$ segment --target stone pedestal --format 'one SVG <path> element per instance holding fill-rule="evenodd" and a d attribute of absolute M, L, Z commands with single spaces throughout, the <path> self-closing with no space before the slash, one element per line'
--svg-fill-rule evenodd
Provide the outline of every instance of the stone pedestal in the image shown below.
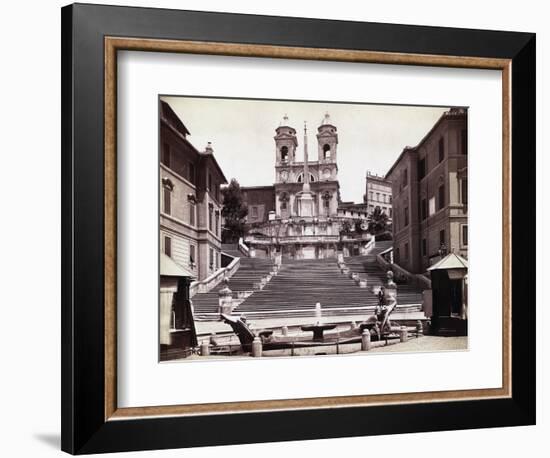
<path fill-rule="evenodd" d="M 253 357 L 261 357 L 262 355 L 262 343 L 259 337 L 255 337 L 252 343 L 252 347 L 251 352 Z"/>
<path fill-rule="evenodd" d="M 300 217 L 314 217 L 314 201 L 311 193 L 307 192 L 303 192 L 297 195 L 298 201 L 298 213 Z"/>
<path fill-rule="evenodd" d="M 229 280 L 225 277 L 223 281 L 225 283 L 224 287 L 219 291 L 219 301 L 218 314 L 231 314 L 233 309 L 233 302 L 232 291 L 229 289 L 228 284 Z"/>
<path fill-rule="evenodd" d="M 391 270 L 387 272 L 387 279 L 388 279 L 384 294 L 386 301 L 387 304 L 391 304 L 393 301 L 397 302 L 397 287 L 393 280 L 393 273 Z"/>
<path fill-rule="evenodd" d="M 210 346 L 208 342 L 203 342 L 200 347 L 200 350 L 201 356 L 209 356 L 210 354 Z"/>
<path fill-rule="evenodd" d="M 401 326 L 399 333 L 400 337 L 400 342 L 406 342 L 408 339 L 408 332 L 405 326 Z"/>
<path fill-rule="evenodd" d="M 369 351 L 371 348 L 371 337 L 369 329 L 365 329 L 362 334 L 361 347 L 362 351 Z"/>

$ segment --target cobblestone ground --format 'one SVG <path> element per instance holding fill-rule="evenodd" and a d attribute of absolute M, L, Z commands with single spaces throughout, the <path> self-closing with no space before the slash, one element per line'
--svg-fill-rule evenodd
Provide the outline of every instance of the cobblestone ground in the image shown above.
<path fill-rule="evenodd" d="M 412 338 L 406 342 L 372 348 L 370 352 L 417 352 L 440 351 L 467 350 L 468 346 L 468 337 L 450 337 L 426 336 L 417 338 Z"/>

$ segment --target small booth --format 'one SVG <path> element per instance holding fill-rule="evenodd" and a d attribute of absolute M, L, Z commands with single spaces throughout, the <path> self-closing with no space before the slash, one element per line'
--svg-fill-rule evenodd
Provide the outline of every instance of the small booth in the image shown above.
<path fill-rule="evenodd" d="M 161 361 L 183 358 L 189 356 L 193 347 L 197 346 L 197 340 L 196 333 L 189 295 L 189 286 L 194 277 L 192 273 L 186 270 L 165 254 L 161 252 L 160 263 L 160 304 L 159 323 L 160 357 Z"/>
<path fill-rule="evenodd" d="M 432 293 L 432 303 L 431 326 L 432 333 L 436 335 L 455 336 L 463 336 L 467 335 L 467 324 L 468 314 L 467 310 L 468 302 L 468 261 L 462 257 L 454 253 L 450 253 L 434 265 L 428 269 L 431 277 Z"/>

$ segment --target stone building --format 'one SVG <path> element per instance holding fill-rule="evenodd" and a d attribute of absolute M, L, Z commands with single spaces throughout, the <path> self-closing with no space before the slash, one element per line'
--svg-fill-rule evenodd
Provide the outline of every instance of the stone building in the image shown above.
<path fill-rule="evenodd" d="M 214 156 L 212 145 L 208 144 L 204 151 L 198 151 L 188 140 L 189 131 L 172 109 L 166 102 L 160 101 L 160 164 L 159 168 L 160 178 L 159 182 L 160 210 L 160 250 L 200 281 L 211 275 L 221 267 L 221 214 L 222 198 L 219 186 L 227 181 Z"/>
<path fill-rule="evenodd" d="M 272 186 L 265 186 L 247 187 L 241 188 L 244 202 L 248 209 L 247 222 L 252 226 L 267 222 L 270 214 L 274 215 L 275 209 L 275 188 Z"/>
<path fill-rule="evenodd" d="M 417 146 L 405 148 L 386 175 L 392 184 L 393 229 L 394 248 L 393 252 L 394 262 L 412 273 L 425 273 L 427 269 L 448 253 L 453 252 L 467 259 L 468 239 L 467 122 L 467 113 L 465 109 L 453 108 L 443 114 Z"/>
<path fill-rule="evenodd" d="M 366 178 L 366 191 L 364 197 L 364 201 L 368 209 L 369 213 L 372 213 L 377 206 L 387 215 L 391 223 L 392 215 L 392 185 L 390 181 L 383 176 L 371 173 L 370 171 L 367 171 Z"/>
<path fill-rule="evenodd" d="M 349 203 L 341 208 L 340 191 L 337 160 L 338 148 L 338 133 L 327 112 L 316 132 L 318 160 L 310 160 L 307 139 L 307 128 L 304 124 L 303 148 L 305 160 L 297 161 L 296 154 L 299 142 L 296 130 L 290 126 L 286 115 L 275 131 L 275 183 L 271 186 L 242 188 L 248 207 L 248 215 L 249 231 L 245 239 L 258 256 L 280 256 L 300 259 L 335 257 L 341 248 L 347 256 L 350 253 L 360 253 L 371 237 L 367 234 L 348 234 L 342 238 L 340 234 L 343 221 L 367 216 L 363 204 L 358 204 L 360 208 L 347 208 L 356 205 Z"/>

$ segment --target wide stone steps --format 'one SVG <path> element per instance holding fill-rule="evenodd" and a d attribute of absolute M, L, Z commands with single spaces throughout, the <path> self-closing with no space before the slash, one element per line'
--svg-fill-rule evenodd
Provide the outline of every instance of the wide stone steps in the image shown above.
<path fill-rule="evenodd" d="M 253 291 L 255 283 L 259 282 L 261 278 L 269 274 L 273 269 L 273 264 L 271 260 L 254 258 L 240 257 L 240 267 L 229 280 L 228 285 L 233 292 L 233 297 L 236 298 L 238 291 Z M 224 283 L 222 282 L 208 292 L 195 294 L 191 299 L 194 309 L 195 315 L 218 313 L 219 290 L 224 287 Z"/>
<path fill-rule="evenodd" d="M 235 312 L 247 315 L 255 319 L 270 318 L 303 317 L 314 316 L 316 302 L 321 304 L 323 316 L 344 316 L 372 314 L 378 303 L 377 297 L 371 290 L 387 283 L 386 273 L 380 269 L 376 260 L 377 255 L 392 246 L 391 242 L 378 242 L 368 255 L 345 258 L 346 265 L 361 277 L 367 280 L 367 288 L 360 288 L 349 276 L 342 274 L 334 258 L 311 260 L 284 260 L 278 273 L 272 277 L 262 290 L 256 290 L 235 308 Z M 241 264 L 239 269 L 231 279 L 229 285 L 235 300 L 239 291 L 253 291 L 255 283 L 273 270 L 271 260 L 241 257 Z M 422 294 L 420 290 L 410 285 L 398 285 L 398 308 L 395 313 L 421 313 Z M 192 299 L 196 315 L 214 316 L 218 309 L 218 292 L 223 283 L 210 292 L 195 295 Z"/>
<path fill-rule="evenodd" d="M 360 257 L 356 264 L 362 265 L 366 262 L 363 278 L 368 271 L 367 288 L 360 288 L 352 279 L 341 273 L 334 259 L 310 260 L 285 260 L 277 276 L 272 279 L 263 290 L 255 293 L 237 307 L 236 312 L 241 313 L 277 317 L 277 313 L 286 311 L 292 316 L 309 316 L 318 301 L 324 311 L 334 309 L 334 313 L 345 315 L 352 315 L 362 308 L 369 307 L 373 309 L 378 305 L 378 300 L 371 287 L 386 284 L 386 275 L 378 266 L 376 262 L 376 253 L 386 250 L 392 243 L 382 243 L 374 253 Z M 422 298 L 416 290 L 412 290 L 408 287 L 398 288 L 398 301 L 400 305 L 413 304 L 414 311 L 418 311 Z"/>

